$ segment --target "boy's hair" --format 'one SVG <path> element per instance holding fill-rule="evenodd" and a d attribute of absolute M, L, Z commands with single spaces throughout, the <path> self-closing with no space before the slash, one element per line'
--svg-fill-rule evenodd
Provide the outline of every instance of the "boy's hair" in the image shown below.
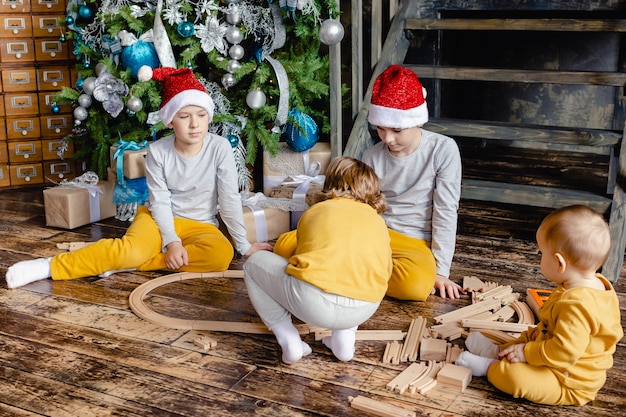
<path fill-rule="evenodd" d="M 366 203 L 376 210 L 379 214 L 384 212 L 386 208 L 386 204 L 382 192 L 380 191 L 379 180 L 375 172 L 370 166 L 363 162 L 354 158 L 345 156 L 334 158 L 326 169 L 324 186 L 322 192 L 316 200 L 319 201 L 337 197 L 348 198 L 359 202 Z"/>
<path fill-rule="evenodd" d="M 611 243 L 609 227 L 603 216 L 589 207 L 582 205 L 574 205 L 561 208 L 551 213 L 545 217 L 540 226 L 546 242 L 555 253 L 559 253 L 574 266 L 581 269 L 593 269 L 598 270 L 604 263 L 608 257 Z"/>

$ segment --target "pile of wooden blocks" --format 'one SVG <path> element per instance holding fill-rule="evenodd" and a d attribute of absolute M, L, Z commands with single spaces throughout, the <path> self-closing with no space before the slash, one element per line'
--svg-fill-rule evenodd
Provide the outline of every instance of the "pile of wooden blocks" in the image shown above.
<path fill-rule="evenodd" d="M 534 314 L 527 304 L 519 300 L 520 294 L 513 292 L 511 286 L 503 286 L 493 283 L 485 283 L 475 277 L 464 277 L 463 289 L 471 293 L 472 304 L 444 314 L 434 317 L 435 325 L 427 327 L 426 319 L 420 316 L 412 319 L 404 340 L 394 340 L 387 343 L 382 361 L 384 363 L 398 364 L 404 362 L 414 362 L 388 384 L 386 388 L 397 392 L 424 393 L 434 387 L 437 383 L 457 389 L 462 393 L 471 380 L 471 370 L 453 365 L 463 349 L 448 342 L 478 330 L 496 343 L 501 344 L 513 339 L 534 324 Z M 510 322 L 517 314 L 517 322 Z"/>

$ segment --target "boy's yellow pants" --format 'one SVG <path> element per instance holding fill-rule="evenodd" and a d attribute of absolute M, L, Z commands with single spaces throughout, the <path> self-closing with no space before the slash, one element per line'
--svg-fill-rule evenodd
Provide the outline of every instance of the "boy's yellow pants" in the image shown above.
<path fill-rule="evenodd" d="M 162 251 L 162 242 L 159 230 L 147 207 L 139 207 L 135 218 L 122 238 L 102 239 L 79 250 L 59 254 L 51 259 L 51 275 L 53 280 L 65 280 L 98 275 L 108 271 L 135 269 L 142 271 L 166 270 L 165 255 Z M 234 254 L 234 250 L 228 239 L 213 225 L 188 219 L 174 218 L 175 229 L 189 255 L 189 264 L 180 268 L 178 272 L 213 272 L 227 270 Z"/>
<path fill-rule="evenodd" d="M 391 243 L 393 266 L 392 274 L 390 278 L 386 295 L 397 299 L 406 300 L 424 301 L 431 293 L 434 286 L 436 271 L 436 263 L 428 242 L 410 237 L 389 229 Z M 280 235 L 274 247 L 274 252 L 287 259 L 294 255 L 297 244 L 297 229 Z"/>

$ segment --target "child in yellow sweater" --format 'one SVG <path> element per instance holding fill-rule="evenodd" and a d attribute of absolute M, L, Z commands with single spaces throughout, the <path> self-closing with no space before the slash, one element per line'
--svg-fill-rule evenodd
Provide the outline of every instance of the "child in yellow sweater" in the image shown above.
<path fill-rule="evenodd" d="M 606 380 L 606 371 L 613 366 L 613 355 L 617 343 L 623 336 L 618 298 L 610 282 L 597 271 L 606 260 L 610 246 L 609 228 L 602 216 L 586 206 L 577 205 L 559 209 L 547 216 L 540 225 L 536 237 L 541 254 L 541 270 L 544 276 L 558 286 L 540 309 L 538 325 L 523 333 L 515 340 L 498 347 L 480 333 L 471 333 L 466 342 L 467 351 L 462 353 L 455 363 L 471 368 L 474 376 L 486 376 L 495 387 L 516 397 L 547 405 L 572 405 L 581 406 L 594 399 Z"/>
<path fill-rule="evenodd" d="M 392 269 L 390 237 L 381 214 L 385 208 L 384 198 L 380 190 L 377 176 L 369 166 L 358 160 L 346 156 L 332 160 L 327 170 L 321 201 L 313 205 L 303 213 L 297 228 L 297 246 L 294 253 L 288 259 L 270 251 L 260 251 L 251 255 L 244 265 L 244 278 L 251 301 L 261 319 L 274 334 L 282 350 L 282 362 L 292 363 L 311 353 L 311 347 L 301 340 L 299 333 L 292 322 L 292 315 L 307 323 L 332 330 L 332 335 L 322 341 L 340 361 L 350 361 L 354 355 L 357 326 L 373 315 L 384 297 Z"/>

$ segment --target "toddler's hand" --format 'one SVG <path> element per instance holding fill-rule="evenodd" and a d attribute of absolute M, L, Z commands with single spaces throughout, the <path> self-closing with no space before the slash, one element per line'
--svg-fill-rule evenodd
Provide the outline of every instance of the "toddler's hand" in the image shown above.
<path fill-rule="evenodd" d="M 506 357 L 507 360 L 512 363 L 526 362 L 524 351 L 525 343 L 518 344 L 512 345 L 504 349 L 499 352 L 500 359 Z"/>

